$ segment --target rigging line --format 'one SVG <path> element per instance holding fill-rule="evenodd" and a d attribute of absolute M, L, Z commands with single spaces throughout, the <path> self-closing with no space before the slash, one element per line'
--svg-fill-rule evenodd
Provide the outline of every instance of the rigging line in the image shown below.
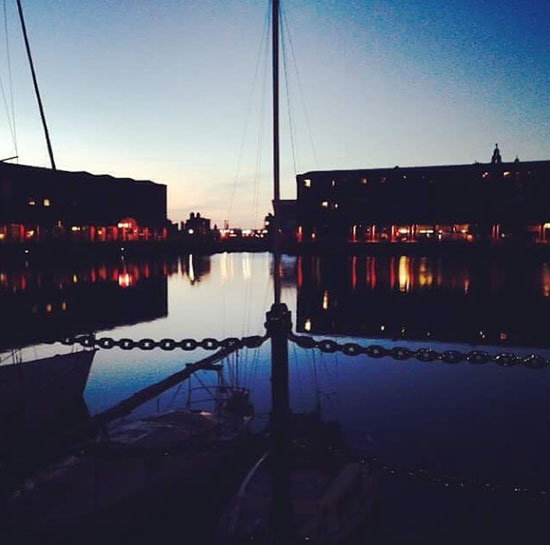
<path fill-rule="evenodd" d="M 263 51 L 267 51 L 268 37 L 269 33 L 268 30 L 269 26 L 270 10 L 268 5 L 264 19 L 264 26 L 256 60 L 253 82 L 250 93 L 246 113 L 243 134 L 241 138 L 240 147 L 237 164 L 237 168 L 230 196 L 228 212 L 228 221 L 230 221 L 236 187 L 240 172 L 246 136 L 248 129 L 252 107 L 254 92 L 258 77 Z"/>
<path fill-rule="evenodd" d="M 296 74 L 300 97 L 304 113 L 313 156 L 317 170 L 319 167 L 319 162 L 311 128 L 310 120 L 300 76 L 294 48 L 289 26 L 284 7 L 281 10 L 284 30 L 287 35 L 294 67 Z"/>
<path fill-rule="evenodd" d="M 7 1 L 3 0 L 3 9 L 4 21 L 5 39 L 8 74 L 8 78 L 10 97 L 11 112 L 13 127 L 13 132 L 15 153 L 18 157 L 17 131 L 13 87 L 11 55 L 8 26 L 7 7 Z"/>
<path fill-rule="evenodd" d="M 1 75 L 0 76 L 0 88 L 5 108 L 6 116 L 7 116 L 8 124 L 14 146 L 15 148 L 15 139 L 14 132 L 11 119 L 7 100 L 4 86 L 3 81 Z"/>
<path fill-rule="evenodd" d="M 264 71 L 264 79 L 262 88 L 261 111 L 260 125 L 258 134 L 257 151 L 255 173 L 254 178 L 253 205 L 253 225 L 255 225 L 257 220 L 259 197 L 259 181 L 261 174 L 261 169 L 263 157 L 263 143 L 265 128 L 266 107 L 267 103 L 266 99 L 267 75 L 267 70 L 268 64 L 266 61 Z"/>
<path fill-rule="evenodd" d="M 293 120 L 291 100 L 289 88 L 289 80 L 287 66 L 287 61 L 286 44 L 284 28 L 285 28 L 282 24 L 282 30 L 283 30 L 281 38 L 283 63 L 287 106 L 287 110 L 288 114 L 292 157 L 295 177 L 297 173 L 297 163 L 296 159 L 297 151 L 295 140 L 295 133 Z"/>

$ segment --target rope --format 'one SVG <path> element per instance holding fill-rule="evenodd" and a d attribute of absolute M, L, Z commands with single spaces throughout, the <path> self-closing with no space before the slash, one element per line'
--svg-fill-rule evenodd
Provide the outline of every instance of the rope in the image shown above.
<path fill-rule="evenodd" d="M 12 74 L 11 58 L 9 38 L 7 14 L 7 5 L 6 0 L 3 0 L 3 9 L 4 23 L 5 37 L 6 53 L 8 72 L 8 79 L 10 96 L 11 112 L 11 117 L 13 125 L 12 135 L 14 143 L 15 155 L 18 156 L 17 132 L 16 125 L 16 119 L 14 101 Z"/>
<path fill-rule="evenodd" d="M 291 35 L 290 29 L 286 15 L 286 11 L 281 4 L 281 10 L 283 26 L 283 34 L 287 36 L 297 80 L 301 102 L 304 113 L 308 133 L 314 161 L 317 169 L 319 168 L 319 163 L 315 145 L 314 142 L 309 115 L 307 108 L 299 71 Z"/>
<path fill-rule="evenodd" d="M 260 62 L 265 49 L 267 53 L 268 34 L 270 11 L 268 6 L 264 20 L 264 26 L 256 60 L 253 82 L 250 93 L 247 107 L 243 132 L 241 139 L 236 172 L 233 182 L 229 201 L 228 214 L 228 220 L 230 222 L 233 205 L 235 192 L 240 172 L 243 154 L 244 152 L 244 145 L 248 129 L 254 93 L 258 77 Z"/>

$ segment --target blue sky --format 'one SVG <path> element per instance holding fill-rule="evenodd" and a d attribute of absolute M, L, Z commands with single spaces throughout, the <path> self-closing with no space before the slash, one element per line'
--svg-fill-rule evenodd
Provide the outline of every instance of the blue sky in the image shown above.
<path fill-rule="evenodd" d="M 263 65 L 268 56 L 261 55 L 256 81 L 254 77 L 268 3 L 263 0 L 96 0 L 87 3 L 80 0 L 24 0 L 27 23 L 59 168 L 150 179 L 168 184 L 170 218 L 181 221 L 191 211 L 200 211 L 219 224 L 226 218 L 234 225 L 257 226 L 270 207 L 271 180 L 269 67 Z M 298 68 L 299 80 L 289 50 L 287 67 L 295 138 L 296 168 L 292 157 L 285 86 L 282 90 L 282 197 L 295 197 L 295 171 L 383 166 L 458 163 L 489 160 L 495 142 L 499 143 L 505 160 L 550 159 L 550 1 L 390 1 L 282 0 Z M 49 165 L 13 1 L 7 5 L 18 148 L 21 164 Z M 0 101 L 0 155 L 11 156 L 14 148 L 4 107 Z M 5 37 L 0 25 L 0 74 L 10 104 Z"/>

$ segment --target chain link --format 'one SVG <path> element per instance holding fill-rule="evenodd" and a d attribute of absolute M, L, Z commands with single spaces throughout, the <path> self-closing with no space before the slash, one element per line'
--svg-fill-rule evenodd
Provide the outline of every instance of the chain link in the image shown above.
<path fill-rule="evenodd" d="M 288 338 L 303 349 L 317 349 L 324 353 L 330 353 L 340 352 L 348 356 L 355 356 L 364 355 L 376 359 L 388 357 L 398 361 L 413 359 L 423 362 L 433 362 L 437 361 L 452 364 L 464 362 L 474 365 L 483 365 L 489 363 L 493 363 L 501 367 L 523 366 L 529 369 L 541 369 L 550 367 L 550 360 L 537 354 L 521 355 L 506 353 L 492 354 L 486 351 L 476 350 L 468 352 L 463 352 L 456 350 L 449 350 L 438 352 L 430 348 L 423 347 L 415 350 L 400 346 L 389 348 L 374 344 L 365 346 L 354 343 L 345 343 L 341 344 L 331 339 L 323 339 L 317 340 L 309 336 L 302 336 L 291 333 Z"/>
<path fill-rule="evenodd" d="M 212 338 L 206 338 L 202 340 L 188 339 L 177 340 L 169 338 L 165 338 L 158 341 L 150 338 L 144 338 L 139 340 L 135 340 L 128 338 L 122 338 L 117 340 L 110 337 L 103 337 L 97 338 L 92 335 L 79 335 L 64 338 L 59 341 L 63 344 L 69 346 L 78 345 L 88 348 L 95 348 L 106 349 L 119 348 L 123 350 L 131 350 L 136 349 L 148 351 L 158 348 L 165 351 L 172 351 L 176 349 L 180 349 L 186 351 L 192 351 L 198 348 L 206 350 L 212 350 L 236 348 L 259 348 L 268 337 L 256 335 L 241 338 L 231 337 L 220 340 Z"/>
<path fill-rule="evenodd" d="M 536 501 L 550 501 L 550 490 L 530 487 L 523 485 L 498 484 L 490 481 L 475 479 L 464 479 L 454 476 L 446 474 L 436 474 L 424 469 L 419 468 L 415 469 L 410 469 L 403 466 L 392 465 L 388 465 L 378 458 L 373 456 L 368 457 L 363 457 L 361 461 L 374 469 L 382 470 L 388 476 L 411 478 L 423 483 L 435 484 L 448 489 L 464 490 L 492 493 L 496 495 L 505 495 L 514 496 Z"/>

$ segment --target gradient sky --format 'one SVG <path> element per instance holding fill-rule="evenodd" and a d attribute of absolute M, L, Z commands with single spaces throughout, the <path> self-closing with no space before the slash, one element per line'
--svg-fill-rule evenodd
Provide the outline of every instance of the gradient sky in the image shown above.
<path fill-rule="evenodd" d="M 219 224 L 226 218 L 234 225 L 257 226 L 270 207 L 271 177 L 268 54 L 261 55 L 254 93 L 254 77 L 268 3 L 262 0 L 24 0 L 26 18 L 58 167 L 168 183 L 169 217 L 177 222 L 196 210 Z M 295 171 L 326 169 L 487 162 L 497 141 L 506 160 L 550 159 L 550 1 L 441 0 L 399 1 L 282 0 L 298 65 L 299 81 L 288 49 L 289 88 L 295 129 L 296 169 L 292 158 L 284 84 L 282 93 L 282 197 L 295 197 Z M 21 163 L 48 166 L 48 160 L 13 0 L 7 0 L 7 7 L 18 147 Z M 13 145 L 4 106 L 0 101 L 0 156 L 13 156 Z M 3 23 L 0 28 L 0 72 L 9 104 L 9 84 Z"/>

